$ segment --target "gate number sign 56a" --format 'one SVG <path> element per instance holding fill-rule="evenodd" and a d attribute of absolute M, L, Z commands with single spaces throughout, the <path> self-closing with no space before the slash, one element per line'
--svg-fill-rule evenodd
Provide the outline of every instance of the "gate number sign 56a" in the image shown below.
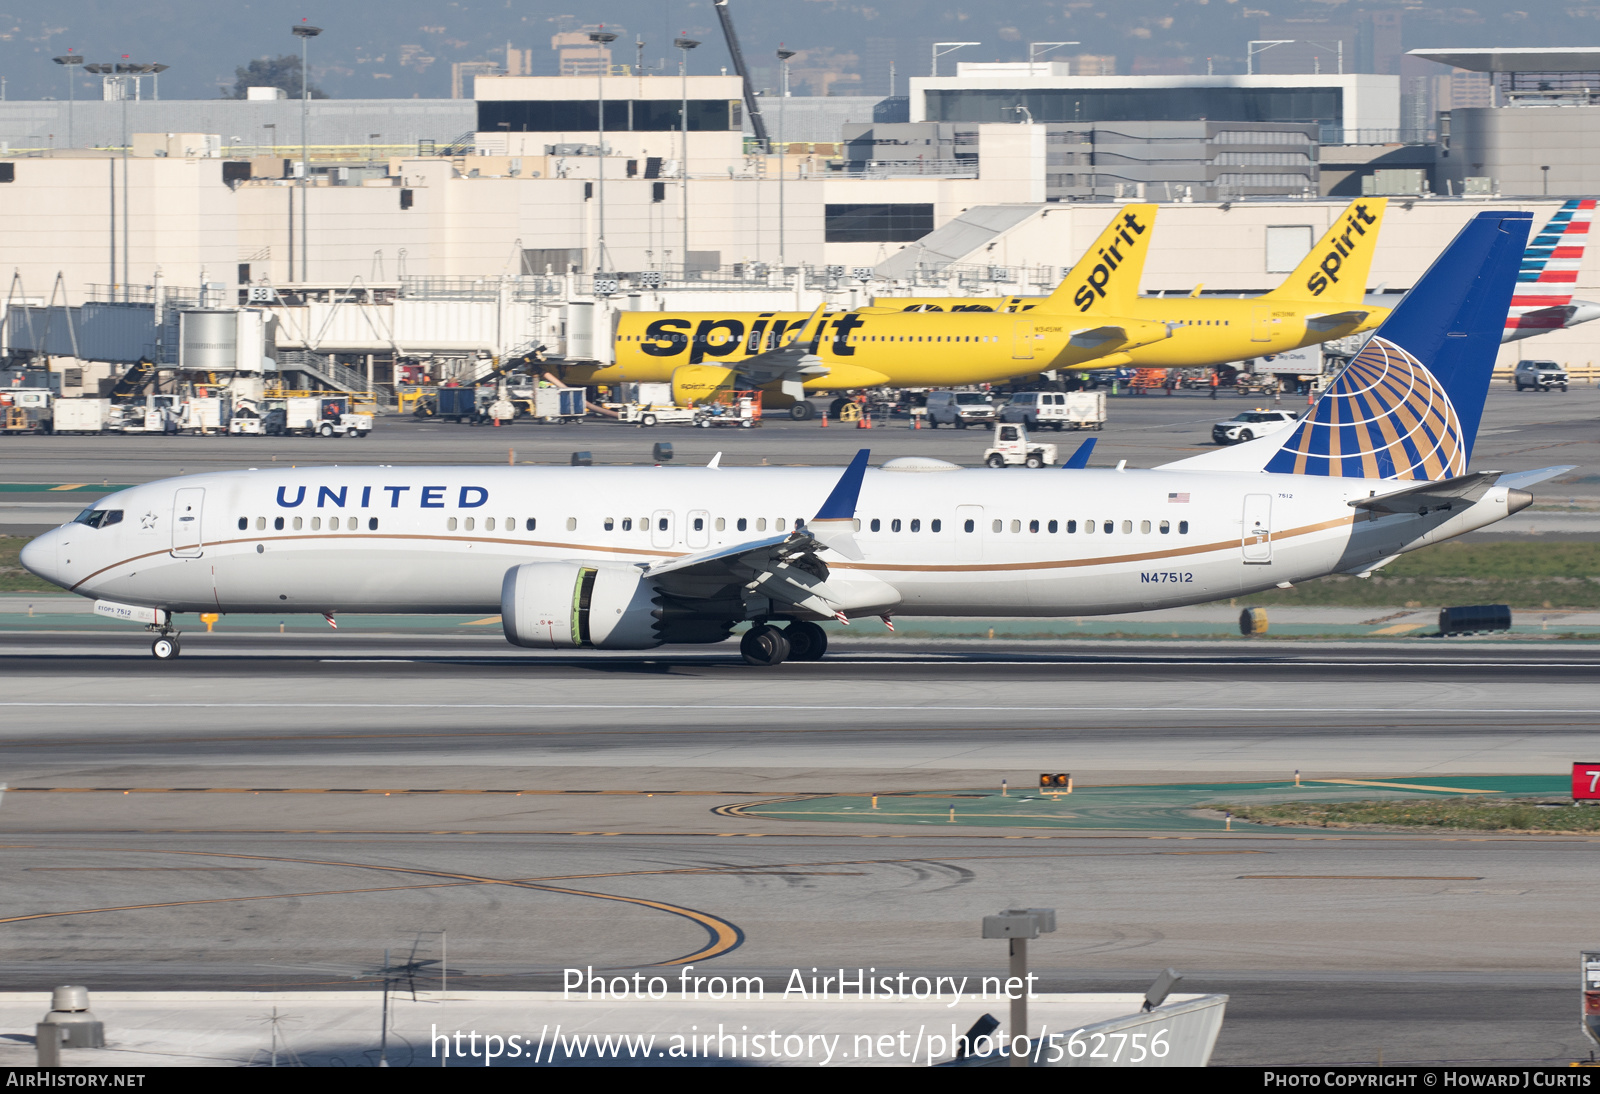
<path fill-rule="evenodd" d="M 1600 800 L 1600 763 L 1573 763 L 1572 768 L 1572 795 L 1575 800 Z"/>

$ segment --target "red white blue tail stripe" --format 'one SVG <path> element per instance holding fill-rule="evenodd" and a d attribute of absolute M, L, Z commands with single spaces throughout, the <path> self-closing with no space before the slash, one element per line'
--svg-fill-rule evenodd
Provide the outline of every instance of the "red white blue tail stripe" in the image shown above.
<path fill-rule="evenodd" d="M 1506 324 L 1506 340 L 1567 326 L 1571 317 L 1560 310 L 1570 306 L 1596 204 L 1596 199 L 1571 199 L 1561 207 L 1527 248 L 1522 260 Z"/>

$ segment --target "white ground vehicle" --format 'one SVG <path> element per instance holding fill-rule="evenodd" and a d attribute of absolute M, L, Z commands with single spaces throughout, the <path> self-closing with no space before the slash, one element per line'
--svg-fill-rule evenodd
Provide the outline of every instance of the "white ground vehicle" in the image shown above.
<path fill-rule="evenodd" d="M 1568 389 L 1568 378 L 1566 370 L 1554 361 L 1544 360 L 1520 360 L 1517 365 L 1513 374 L 1513 381 L 1518 392 L 1528 389 L 1548 391 L 1557 386 L 1565 393 Z"/>
<path fill-rule="evenodd" d="M 702 408 L 665 405 L 628 403 L 618 407 L 618 421 L 635 424 L 641 427 L 653 427 L 659 424 L 696 424 L 704 412 Z"/>
<path fill-rule="evenodd" d="M 1106 393 L 1102 391 L 1081 391 L 1068 393 L 1041 391 L 1014 393 L 999 417 L 1003 422 L 1020 422 L 1032 430 L 1046 425 L 1060 432 L 1063 428 L 1100 430 L 1106 419 Z"/>
<path fill-rule="evenodd" d="M 990 467 L 1024 466 L 1035 469 L 1055 465 L 1057 458 L 1057 447 L 1053 444 L 1043 444 L 1031 442 L 1027 435 L 1026 427 L 1020 424 L 999 423 L 995 426 L 994 445 L 984 451 L 984 462 Z"/>
<path fill-rule="evenodd" d="M 930 427 L 935 428 L 942 424 L 950 424 L 957 428 L 964 428 L 974 423 L 987 425 L 995 420 L 995 410 L 990 396 L 983 392 L 936 390 L 927 395 L 925 407 L 927 421 Z"/>
<path fill-rule="evenodd" d="M 345 396 L 314 396 L 291 398 L 286 401 L 286 432 L 293 434 L 308 435 L 365 437 L 373 428 L 373 415 L 352 412 L 350 399 Z"/>
<path fill-rule="evenodd" d="M 1245 442 L 1274 433 L 1292 426 L 1299 420 L 1295 412 L 1259 408 L 1242 412 L 1231 419 L 1215 423 L 1212 428 L 1212 439 L 1216 444 L 1227 445 Z"/>
<path fill-rule="evenodd" d="M 110 412 L 111 406 L 109 398 L 70 398 L 56 400 L 54 404 L 54 432 L 74 434 L 97 434 L 106 431 L 111 418 Z"/>

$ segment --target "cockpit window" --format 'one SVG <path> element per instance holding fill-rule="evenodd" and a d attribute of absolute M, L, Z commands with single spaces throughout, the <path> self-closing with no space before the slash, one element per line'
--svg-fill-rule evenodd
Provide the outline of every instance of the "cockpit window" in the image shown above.
<path fill-rule="evenodd" d="M 124 510 L 107 510 L 90 508 L 81 513 L 72 523 L 82 523 L 94 528 L 101 528 L 119 523 L 123 520 Z"/>

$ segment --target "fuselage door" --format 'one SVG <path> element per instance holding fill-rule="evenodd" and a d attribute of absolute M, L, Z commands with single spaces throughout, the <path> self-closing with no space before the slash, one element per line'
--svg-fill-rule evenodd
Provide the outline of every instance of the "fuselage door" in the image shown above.
<path fill-rule="evenodd" d="M 692 510 L 687 514 L 686 539 L 687 546 L 692 549 L 704 548 L 709 545 L 709 535 L 711 518 L 706 510 Z"/>
<path fill-rule="evenodd" d="M 1270 341 L 1272 336 L 1271 325 L 1271 305 L 1254 305 L 1252 309 L 1252 318 L 1251 337 L 1252 341 Z"/>
<path fill-rule="evenodd" d="M 1244 499 L 1242 541 L 1243 561 L 1248 564 L 1266 564 L 1272 562 L 1271 525 L 1271 494 L 1247 494 Z"/>
<path fill-rule="evenodd" d="M 980 561 L 983 557 L 985 534 L 984 507 L 976 505 L 957 506 L 954 533 L 956 537 L 956 549 L 955 556 L 958 561 Z"/>
<path fill-rule="evenodd" d="M 1013 323 L 1014 331 L 1014 340 L 1013 359 L 1033 359 L 1035 355 L 1034 321 L 1017 321 Z"/>
<path fill-rule="evenodd" d="M 654 548 L 670 548 L 675 544 L 674 519 L 674 512 L 667 510 L 658 510 L 653 513 L 651 519 L 651 543 Z"/>
<path fill-rule="evenodd" d="M 180 488 L 175 495 L 171 554 L 176 557 L 200 557 L 202 553 L 202 517 L 204 488 Z"/>

